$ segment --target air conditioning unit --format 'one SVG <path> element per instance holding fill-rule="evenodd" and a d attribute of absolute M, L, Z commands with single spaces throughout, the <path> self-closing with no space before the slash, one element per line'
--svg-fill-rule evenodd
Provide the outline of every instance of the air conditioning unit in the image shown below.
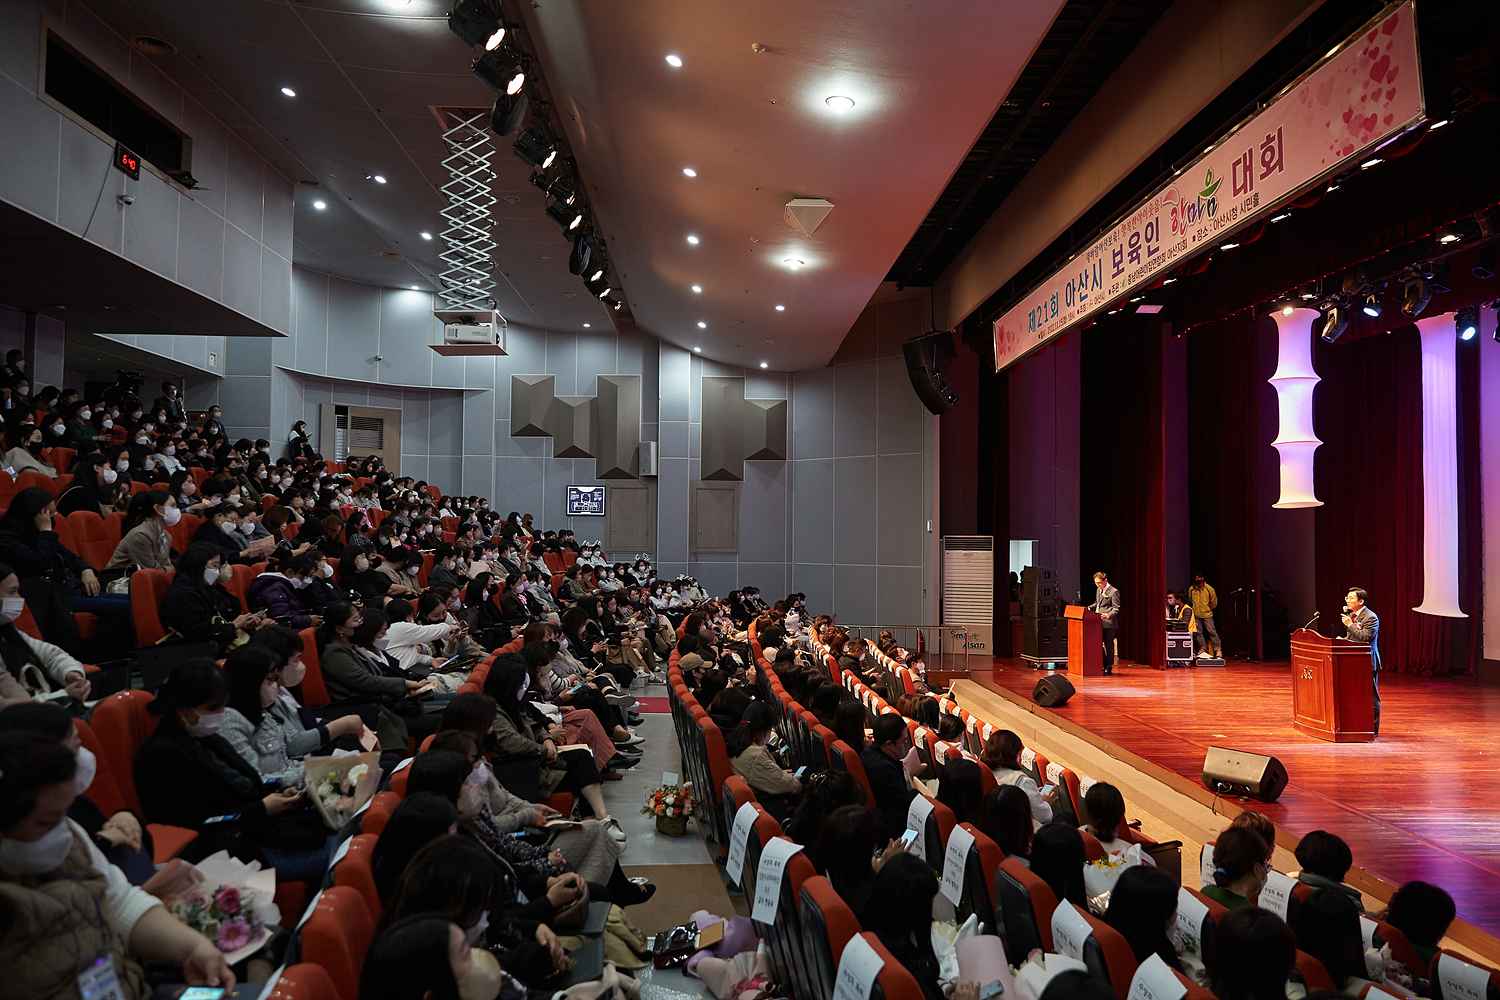
<path fill-rule="evenodd" d="M 989 656 L 993 654 L 994 564 L 994 536 L 943 536 L 942 543 L 942 622 L 945 626 L 963 626 L 967 636 L 965 652 Z"/>
<path fill-rule="evenodd" d="M 434 311 L 434 315 L 443 325 L 443 339 L 441 344 L 432 345 L 433 351 L 446 356 L 502 356 L 506 354 L 505 341 L 507 322 L 499 312 L 494 310 L 440 309 Z"/>

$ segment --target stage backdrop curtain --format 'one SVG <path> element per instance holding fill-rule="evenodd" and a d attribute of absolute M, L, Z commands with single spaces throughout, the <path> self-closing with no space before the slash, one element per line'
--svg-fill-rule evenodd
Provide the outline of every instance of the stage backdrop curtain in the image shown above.
<path fill-rule="evenodd" d="M 1450 619 L 1413 612 L 1423 598 L 1421 363 L 1419 338 L 1413 326 L 1384 335 L 1333 345 L 1318 343 L 1314 362 L 1322 379 L 1315 396 L 1315 426 L 1325 445 L 1317 451 L 1317 495 L 1326 502 L 1316 513 L 1316 572 L 1322 632 L 1340 634 L 1339 614 L 1348 587 L 1364 586 L 1380 619 L 1383 669 L 1424 674 L 1474 673 L 1478 651 L 1479 590 L 1478 401 L 1477 354 L 1461 345 L 1458 353 L 1460 480 L 1460 601 L 1468 619 Z"/>
<path fill-rule="evenodd" d="M 1099 326 L 1084 335 L 1081 381 L 1081 517 L 1080 548 L 1085 575 L 1102 568 L 1121 592 L 1119 650 L 1122 657 L 1142 664 L 1164 665 L 1165 622 L 1164 454 L 1166 440 L 1181 441 L 1181 429 L 1163 427 L 1162 382 L 1162 329 L 1156 322 L 1134 319 Z M 1093 591 L 1085 591 L 1085 603 Z"/>
<path fill-rule="evenodd" d="M 1190 573 L 1202 572 L 1220 599 L 1214 622 L 1227 651 L 1236 656 L 1258 656 L 1259 596 L 1262 577 L 1256 511 L 1260 463 L 1254 438 L 1262 423 L 1257 412 L 1265 394 L 1256 335 L 1272 336 L 1270 319 L 1240 315 L 1194 330 L 1188 337 L 1189 406 L 1187 426 L 1169 429 L 1168 461 L 1187 462 L 1190 486 Z M 1185 590 L 1191 580 L 1167 581 L 1170 588 Z"/>

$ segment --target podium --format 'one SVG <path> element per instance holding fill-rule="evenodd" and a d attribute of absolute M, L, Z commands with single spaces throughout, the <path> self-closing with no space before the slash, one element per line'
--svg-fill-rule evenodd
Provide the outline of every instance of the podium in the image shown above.
<path fill-rule="evenodd" d="M 1330 742 L 1369 742 L 1374 740 L 1372 667 L 1369 644 L 1325 636 L 1304 627 L 1293 632 L 1291 638 L 1292 700 L 1294 728 L 1308 735 Z"/>
<path fill-rule="evenodd" d="M 1098 614 L 1077 605 L 1067 605 L 1064 616 L 1067 622 L 1068 673 L 1074 678 L 1103 676 L 1103 652 L 1102 621 Z"/>

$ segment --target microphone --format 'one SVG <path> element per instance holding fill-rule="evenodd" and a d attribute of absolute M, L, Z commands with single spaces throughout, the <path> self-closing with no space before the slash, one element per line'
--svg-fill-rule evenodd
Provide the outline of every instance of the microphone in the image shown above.
<path fill-rule="evenodd" d="M 1310 628 L 1320 617 L 1320 612 L 1315 612 L 1303 627 L 1305 629 Z"/>

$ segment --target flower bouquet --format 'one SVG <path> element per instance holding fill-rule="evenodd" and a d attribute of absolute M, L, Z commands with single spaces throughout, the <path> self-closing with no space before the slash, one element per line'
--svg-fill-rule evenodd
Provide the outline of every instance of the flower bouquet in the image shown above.
<path fill-rule="evenodd" d="M 339 831 L 369 802 L 377 790 L 382 773 L 376 752 L 306 758 L 304 771 L 306 784 L 312 803 L 330 830 Z"/>
<path fill-rule="evenodd" d="M 678 785 L 662 785 L 647 793 L 641 814 L 654 815 L 658 832 L 676 837 L 685 835 L 687 819 L 696 806 L 691 782 Z"/>
<path fill-rule="evenodd" d="M 279 914 L 274 902 L 275 874 L 273 869 L 261 869 L 258 862 L 246 864 L 221 851 L 198 863 L 196 877 L 187 881 L 165 899 L 170 912 L 214 943 L 232 965 L 256 953 L 271 939 Z"/>

